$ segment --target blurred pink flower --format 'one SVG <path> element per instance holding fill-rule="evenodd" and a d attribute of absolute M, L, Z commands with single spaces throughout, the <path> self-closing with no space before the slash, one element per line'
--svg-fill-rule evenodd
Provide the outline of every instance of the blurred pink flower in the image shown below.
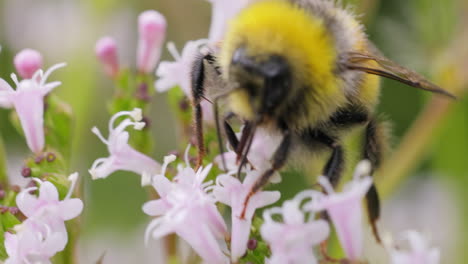
<path fill-rule="evenodd" d="M 281 264 L 285 263 L 294 264 L 302 263 L 307 264 L 313 264 L 318 262 L 313 253 L 313 247 L 323 241 L 328 237 L 330 230 L 327 222 L 323 220 L 314 220 L 315 217 L 313 212 L 307 216 L 306 213 L 311 213 L 300 208 L 303 201 L 307 196 L 310 191 L 304 191 L 291 200 L 284 202 L 281 208 L 278 207 L 266 210 L 263 215 L 264 222 L 260 229 L 262 237 L 270 246 L 272 253 L 271 257 L 265 262 L 272 264 Z M 281 216 L 282 222 L 275 221 L 273 216 Z"/>
<path fill-rule="evenodd" d="M 164 41 L 166 30 L 166 21 L 163 15 L 156 11 L 152 10 L 147 10 L 140 14 L 139 19 L 139 37 L 137 53 L 137 66 L 139 70 L 144 73 L 148 73 L 152 71 L 155 67 L 160 58 L 162 47 Z"/>
<path fill-rule="evenodd" d="M 169 163 L 175 160 L 175 156 L 167 156 L 163 165 L 162 173 L 157 175 L 152 178 L 152 182 L 153 186 L 161 198 L 144 204 L 143 211 L 150 216 L 157 216 L 151 222 L 147 228 L 145 238 L 146 242 L 151 237 L 158 239 L 171 233 L 175 233 L 186 241 L 205 262 L 210 263 L 224 263 L 228 262 L 227 257 L 223 254 L 222 248 L 227 231 L 224 221 L 216 207 L 215 200 L 206 192 L 213 187 L 211 181 L 203 183 L 211 168 L 211 164 L 204 168 L 200 168 L 196 173 L 191 167 L 179 167 L 177 176 L 170 182 L 164 175 L 165 169 Z"/>
<path fill-rule="evenodd" d="M 231 250 L 231 260 L 235 262 L 246 253 L 249 237 L 252 219 L 256 209 L 261 208 L 274 203 L 280 198 L 280 192 L 276 191 L 260 191 L 253 195 L 250 199 L 245 212 L 245 217 L 241 218 L 242 211 L 244 210 L 244 202 L 252 187 L 257 178 L 259 177 L 261 172 L 255 171 L 250 171 L 246 176 L 242 184 L 237 178 L 227 174 L 218 176 L 216 180 L 217 185 L 213 189 L 213 194 L 218 201 L 231 207 L 232 211 Z"/>
<path fill-rule="evenodd" d="M 97 127 L 92 127 L 92 132 L 96 134 L 103 143 L 107 145 L 110 156 L 106 158 L 100 158 L 95 161 L 89 171 L 93 179 L 105 178 L 112 173 L 118 170 L 130 171 L 138 174 L 145 178 L 147 174 L 154 174 L 160 172 L 160 164 L 149 157 L 135 150 L 128 144 L 129 134 L 125 129 L 129 126 L 133 126 L 135 129 L 139 130 L 143 128 L 145 124 L 144 122 L 140 122 L 142 119 L 142 114 L 141 109 L 136 108 L 132 111 L 121 111 L 112 116 L 109 122 L 109 134 L 108 139 L 104 138 Z M 128 118 L 122 121 L 118 126 L 114 128 L 114 123 L 118 118 L 123 116 L 129 116 L 135 121 L 132 121 Z"/>
<path fill-rule="evenodd" d="M 430 248 L 426 241 L 424 239 L 421 234 L 415 231 L 408 231 L 404 233 L 404 237 L 409 243 L 409 250 L 403 251 L 400 246 L 399 249 L 391 248 L 388 249 L 390 256 L 391 264 L 436 264 L 440 263 L 440 254 L 439 249 L 435 248 Z"/>
<path fill-rule="evenodd" d="M 14 60 L 14 64 L 19 75 L 24 79 L 31 79 L 36 71 L 42 68 L 43 59 L 41 54 L 38 51 L 30 49 L 25 49 L 16 54 Z"/>
<path fill-rule="evenodd" d="M 114 78 L 118 75 L 119 71 L 119 66 L 117 49 L 117 45 L 114 39 L 110 37 L 106 36 L 98 40 L 95 47 L 95 51 L 96 55 L 104 67 L 105 72 L 109 77 Z"/>
<path fill-rule="evenodd" d="M 249 3 L 249 0 L 235 0 L 237 1 L 229 0 L 207 0 L 212 3 L 212 17 L 211 24 L 209 32 L 209 40 L 211 44 L 215 44 L 223 39 L 225 33 L 229 22 L 233 17 L 239 13 L 239 11 Z"/>
<path fill-rule="evenodd" d="M 40 69 L 31 77 L 33 78 L 20 81 L 19 82 L 15 74 L 10 75 L 17 87 L 15 91 L 5 80 L 0 78 L 0 107 L 9 108 L 14 107 L 17 113 L 22 126 L 28 147 L 36 154 L 40 153 L 43 149 L 45 144 L 44 131 L 43 125 L 44 121 L 43 115 L 44 109 L 44 97 L 56 87 L 62 83 L 59 82 L 46 83 L 47 79 L 51 73 L 57 69 L 64 67 L 67 64 L 61 63 L 53 66 L 44 73 Z"/>
<path fill-rule="evenodd" d="M 311 200 L 306 207 L 315 211 L 326 210 L 328 213 L 335 227 L 340 243 L 344 250 L 347 257 L 351 260 L 357 260 L 362 257 L 363 245 L 362 212 L 362 200 L 372 184 L 372 179 L 369 175 L 372 166 L 368 160 L 363 160 L 357 166 L 354 175 L 353 180 L 344 187 L 342 193 L 335 193 L 328 179 L 322 176 L 317 179 L 328 194 L 329 195 L 320 195 Z"/>

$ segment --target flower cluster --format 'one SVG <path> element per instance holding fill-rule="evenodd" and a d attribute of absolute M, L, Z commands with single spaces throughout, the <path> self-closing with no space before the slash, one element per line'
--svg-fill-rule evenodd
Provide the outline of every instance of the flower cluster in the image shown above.
<path fill-rule="evenodd" d="M 71 198 L 72 193 L 78 177 L 78 173 L 74 173 L 69 176 L 71 184 L 68 192 L 63 200 L 59 200 L 59 194 L 56 187 L 51 183 L 47 181 L 43 182 L 38 179 L 35 179 L 40 186 L 39 189 L 35 187 L 26 188 L 19 193 L 16 199 L 16 203 L 19 209 L 27 218 L 23 223 L 14 227 L 15 233 L 5 233 L 5 246 L 8 257 L 4 263 L 9 264 L 36 263 L 51 263 L 50 260 L 56 253 L 62 251 L 66 245 L 68 240 L 68 236 L 64 221 L 70 220 L 78 216 L 81 212 L 83 208 L 83 204 L 81 200 L 77 198 Z M 38 190 L 39 194 L 37 197 L 29 192 Z"/>

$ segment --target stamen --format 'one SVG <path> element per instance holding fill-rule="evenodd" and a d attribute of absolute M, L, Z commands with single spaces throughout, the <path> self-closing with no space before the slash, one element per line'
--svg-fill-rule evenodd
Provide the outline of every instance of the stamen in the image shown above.
<path fill-rule="evenodd" d="M 129 111 L 121 111 L 117 113 L 112 116 L 109 122 L 109 131 L 115 130 L 114 129 L 114 124 L 117 118 L 121 117 L 122 116 L 129 116 L 136 121 L 140 121 L 142 118 L 142 116 L 141 109 L 137 108 L 133 109 L 135 110 Z"/>
<path fill-rule="evenodd" d="M 76 183 L 78 179 L 79 174 L 76 172 L 72 174 L 68 177 L 69 182 L 70 181 L 71 181 L 71 185 L 69 189 L 67 194 L 64 199 L 69 199 L 71 196 L 75 187 Z"/>
<path fill-rule="evenodd" d="M 184 155 L 184 159 L 187 166 L 188 167 L 190 167 L 189 160 L 189 150 L 191 146 L 191 144 L 188 144 L 187 148 L 185 150 Z"/>
<path fill-rule="evenodd" d="M 356 180 L 365 176 L 369 176 L 370 172 L 371 172 L 372 168 L 371 162 L 368 160 L 363 160 L 357 164 L 354 175 L 353 174 L 353 179 Z"/>
<path fill-rule="evenodd" d="M 161 171 L 161 175 L 163 176 L 165 175 L 168 164 L 176 160 L 176 156 L 172 154 L 171 155 L 165 156 L 164 159 L 164 163 L 163 163 Z"/>
<path fill-rule="evenodd" d="M 181 59 L 181 56 L 176 47 L 174 43 L 175 42 L 170 42 L 167 44 L 167 48 L 170 53 L 174 58 L 177 61 Z"/>
<path fill-rule="evenodd" d="M 19 86 L 19 82 L 16 74 L 15 73 L 11 73 L 10 78 L 11 76 L 11 78 L 14 82 L 17 87 Z"/>
<path fill-rule="evenodd" d="M 134 127 L 132 127 L 136 130 L 142 130 L 145 126 L 146 125 L 145 122 L 134 122 L 133 125 L 134 123 Z"/>
<path fill-rule="evenodd" d="M 327 178 L 323 176 L 319 176 L 318 179 L 318 183 L 324 188 L 328 195 L 333 194 L 334 192 L 333 186 L 332 186 Z"/>
<path fill-rule="evenodd" d="M 43 77 L 41 79 L 39 85 L 42 86 L 46 83 L 47 79 L 52 72 L 58 69 L 66 66 L 66 63 L 58 63 L 60 64 L 56 64 L 51 67 L 45 72 Z"/>
<path fill-rule="evenodd" d="M 108 140 L 104 138 L 104 137 L 101 133 L 99 129 L 97 127 L 93 127 L 91 130 L 104 144 L 109 145 L 109 144 Z"/>

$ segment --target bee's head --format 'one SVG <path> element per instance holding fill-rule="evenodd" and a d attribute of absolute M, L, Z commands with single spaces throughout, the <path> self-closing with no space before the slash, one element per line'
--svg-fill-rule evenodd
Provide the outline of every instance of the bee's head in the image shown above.
<path fill-rule="evenodd" d="M 281 103 L 287 98 L 292 79 L 290 68 L 288 63 L 282 56 L 273 54 L 260 56 L 249 56 L 244 48 L 240 47 L 233 54 L 229 70 L 229 81 L 236 84 L 236 89 L 233 93 L 234 97 L 239 95 L 244 97 L 237 100 L 244 100 L 244 109 L 242 111 L 252 112 L 245 116 L 250 119 L 261 119 L 266 116 L 270 115 L 274 115 L 277 110 L 281 107 Z"/>

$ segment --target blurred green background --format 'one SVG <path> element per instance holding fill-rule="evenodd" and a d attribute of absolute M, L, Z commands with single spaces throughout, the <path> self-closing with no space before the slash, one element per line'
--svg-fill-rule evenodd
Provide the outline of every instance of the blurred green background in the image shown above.
<path fill-rule="evenodd" d="M 395 0 L 391 1 L 367 0 L 350 0 L 366 27 L 370 37 L 386 56 L 425 75 L 459 96 L 459 100 L 452 103 L 433 103 L 427 108 L 431 95 L 391 81 L 384 81 L 379 112 L 384 114 L 393 124 L 392 146 L 396 149 L 415 120 L 426 107 L 426 119 L 406 146 L 420 149 L 415 158 L 403 156 L 391 158 L 398 164 L 408 161 L 404 175 L 408 177 L 395 189 L 391 188 L 384 206 L 383 223 L 388 229 L 414 228 L 431 234 L 434 245 L 442 246 L 443 263 L 463 263 L 467 256 L 468 236 L 468 200 L 465 190 L 468 184 L 468 98 L 464 95 L 468 89 L 468 29 L 468 0 Z M 67 68 L 54 74 L 52 79 L 64 82 L 55 92 L 63 99 L 71 104 L 76 117 L 73 141 L 74 151 L 73 168 L 82 175 L 85 200 L 83 247 L 100 236 L 118 237 L 119 243 L 126 244 L 136 231 L 140 231 L 148 221 L 140 208 L 147 198 L 147 194 L 140 186 L 140 177 L 127 173 L 117 173 L 106 180 L 91 181 L 87 170 L 95 159 L 108 155 L 105 146 L 89 131 L 92 126 L 105 127 L 109 117 L 105 103 L 112 94 L 112 82 L 105 78 L 94 54 L 94 43 L 100 36 L 109 35 L 117 38 L 121 63 L 134 68 L 138 13 L 148 9 L 156 9 L 166 16 L 168 23 L 167 40 L 174 41 L 180 51 L 186 41 L 207 37 L 211 7 L 209 2 L 204 0 L 137 0 L 133 1 L 107 0 L 0 0 L 0 44 L 3 49 L 0 55 L 0 76 L 6 80 L 13 71 L 12 59 L 14 54 L 24 48 L 33 48 L 43 53 L 46 67 L 61 61 L 68 62 Z M 156 142 L 154 157 L 159 161 L 168 152 L 178 147 L 175 118 L 166 101 L 166 94 L 156 94 L 152 104 L 152 132 Z M 8 111 L 0 109 L 0 130 L 6 144 L 10 177 L 19 179 L 21 162 L 28 152 L 26 144 L 8 122 Z M 390 166 L 382 174 L 389 177 L 394 168 Z M 162 60 L 173 60 L 165 49 Z M 96 259 L 101 255 L 93 253 L 91 259 Z M 143 245 L 142 241 L 134 242 Z"/>

